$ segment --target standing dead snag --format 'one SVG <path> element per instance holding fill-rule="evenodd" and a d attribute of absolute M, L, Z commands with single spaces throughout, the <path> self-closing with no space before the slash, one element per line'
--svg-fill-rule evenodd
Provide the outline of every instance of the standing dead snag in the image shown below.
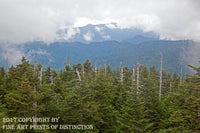
<path fill-rule="evenodd" d="M 161 52 L 161 60 L 160 73 L 160 81 L 159 94 L 159 100 L 161 100 L 162 86 L 162 64 L 163 56 Z"/>
<path fill-rule="evenodd" d="M 83 77 L 84 79 L 84 72 L 85 74 L 84 69 L 84 63 L 82 66 L 82 71 Z"/>
<path fill-rule="evenodd" d="M 6 59 L 6 73 L 7 75 L 9 71 L 8 64 L 8 56 Z"/>
<path fill-rule="evenodd" d="M 43 66 L 41 66 L 41 71 L 40 69 L 39 74 L 40 86 L 42 86 L 42 78 L 43 70 Z"/>
<path fill-rule="evenodd" d="M 34 73 L 35 75 L 36 67 L 36 55 L 35 53 L 34 62 Z"/>
<path fill-rule="evenodd" d="M 135 80 L 135 65 L 133 65 L 133 74 L 132 72 L 133 83 Z"/>
<path fill-rule="evenodd" d="M 37 58 L 36 60 L 36 55 L 35 53 L 34 64 L 34 72 L 33 74 L 35 77 L 36 73 L 36 66 Z M 37 89 L 35 84 L 34 83 L 33 91 L 36 97 Z M 37 101 L 33 103 L 33 107 L 34 109 L 37 108 Z M 33 125 L 37 125 L 37 122 L 34 122 Z M 34 117 L 37 117 L 37 114 L 34 114 Z"/>
<path fill-rule="evenodd" d="M 120 80 L 123 85 L 123 68 L 122 59 L 120 65 L 121 63 L 121 71 Z"/>
<path fill-rule="evenodd" d="M 182 69 L 183 61 L 183 57 L 181 60 L 181 65 L 180 78 L 180 85 L 182 82 Z"/>
<path fill-rule="evenodd" d="M 70 68 L 70 54 L 68 49 L 68 65 Z"/>
<path fill-rule="evenodd" d="M 65 59 L 64 64 L 64 72 L 66 67 L 67 66 L 66 61 Z"/>
<path fill-rule="evenodd" d="M 105 65 L 104 64 L 105 70 L 105 76 L 106 74 L 106 70 L 107 64 L 106 63 L 107 63 L 105 59 Z"/>
<path fill-rule="evenodd" d="M 80 73 L 79 72 L 77 68 L 76 69 L 77 76 L 79 81 L 81 81 Z"/>
<path fill-rule="evenodd" d="M 139 61 L 137 61 L 137 91 L 139 88 Z"/>
<path fill-rule="evenodd" d="M 36 91 L 36 85 L 34 85 L 34 89 L 33 90 L 36 96 L 37 89 Z M 36 108 L 37 106 L 37 102 L 34 102 L 33 104 L 33 108 Z"/>
<path fill-rule="evenodd" d="M 97 66 L 95 62 L 95 74 L 97 74 Z"/>
<path fill-rule="evenodd" d="M 53 72 L 51 68 L 50 69 L 50 77 L 51 83 L 52 85 L 54 81 L 53 80 Z"/>
<path fill-rule="evenodd" d="M 170 92 L 172 92 L 172 84 L 170 80 Z"/>

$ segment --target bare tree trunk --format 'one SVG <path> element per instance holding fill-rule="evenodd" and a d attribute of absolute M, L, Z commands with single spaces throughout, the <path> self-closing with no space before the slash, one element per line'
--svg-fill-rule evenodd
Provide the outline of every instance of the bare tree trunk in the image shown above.
<path fill-rule="evenodd" d="M 36 54 L 35 52 L 34 64 L 34 73 L 35 75 L 36 67 L 36 63 L 37 61 Z"/>
<path fill-rule="evenodd" d="M 82 66 L 82 71 L 83 77 L 84 79 L 84 72 L 85 74 L 84 69 L 84 63 Z"/>
<path fill-rule="evenodd" d="M 36 60 L 36 55 L 35 53 L 34 66 L 34 76 L 36 73 L 36 64 L 37 58 Z M 36 85 L 34 83 L 33 93 L 34 91 L 35 97 L 37 95 L 36 92 L 37 94 Z M 37 108 L 37 101 L 33 103 L 33 107 L 34 109 Z M 33 125 L 37 125 L 37 122 L 33 122 Z M 37 114 L 35 112 L 34 117 L 37 117 Z"/>
<path fill-rule="evenodd" d="M 39 74 L 40 85 L 42 88 L 42 78 L 43 70 L 43 66 L 42 66 L 40 71 Z"/>
<path fill-rule="evenodd" d="M 139 61 L 137 61 L 137 90 L 139 90 Z"/>
<path fill-rule="evenodd" d="M 160 81 L 159 94 L 159 100 L 161 100 L 162 86 L 162 62 L 163 58 L 162 60 L 163 56 L 161 52 L 161 60 L 160 73 Z"/>
<path fill-rule="evenodd" d="M 8 64 L 8 56 L 6 59 L 6 73 L 7 75 L 9 71 Z"/>
<path fill-rule="evenodd" d="M 68 49 L 68 65 L 70 68 L 70 54 Z"/>
<path fill-rule="evenodd" d="M 77 76 L 79 81 L 81 81 L 80 73 L 79 72 L 77 68 L 76 69 Z"/>
<path fill-rule="evenodd" d="M 57 100 L 56 101 L 58 106 L 59 104 L 59 98 L 57 96 Z"/>
<path fill-rule="evenodd" d="M 66 61 L 65 59 L 64 64 L 64 71 L 66 71 L 66 65 L 67 67 Z"/>
<path fill-rule="evenodd" d="M 97 74 L 97 66 L 95 62 L 95 74 Z"/>
<path fill-rule="evenodd" d="M 180 78 L 180 85 L 182 82 L 182 69 L 183 59 L 181 59 L 181 65 Z"/>
<path fill-rule="evenodd" d="M 121 73 L 120 80 L 123 85 L 123 68 L 122 59 L 120 65 L 121 63 Z"/>
<path fill-rule="evenodd" d="M 105 76 L 106 74 L 106 69 L 107 65 L 106 62 L 107 63 L 105 59 L 105 64 L 104 66 L 105 72 Z"/>
<path fill-rule="evenodd" d="M 33 90 L 36 96 L 37 89 L 36 91 L 36 85 L 34 85 L 34 89 Z M 36 108 L 37 106 L 37 102 L 34 102 L 33 104 L 33 108 Z"/>
<path fill-rule="evenodd" d="M 170 93 L 172 90 L 172 84 L 170 80 Z"/>
<path fill-rule="evenodd" d="M 133 83 L 135 80 L 135 65 L 133 65 L 133 75 L 132 73 Z"/>
<path fill-rule="evenodd" d="M 50 69 L 50 76 L 51 84 L 53 84 L 54 83 L 53 78 L 53 72 L 51 68 Z"/>

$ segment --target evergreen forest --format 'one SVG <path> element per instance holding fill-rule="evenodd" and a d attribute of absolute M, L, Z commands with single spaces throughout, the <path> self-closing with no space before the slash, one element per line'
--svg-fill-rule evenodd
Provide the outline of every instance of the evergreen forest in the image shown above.
<path fill-rule="evenodd" d="M 155 66 L 150 67 L 139 65 L 139 62 L 130 69 L 119 62 L 119 66 L 116 70 L 112 70 L 108 63 L 103 66 L 98 67 L 92 65 L 91 61 L 88 59 L 82 64 L 79 63 L 72 66 L 66 64 L 64 68 L 58 71 L 50 67 L 44 69 L 41 64 L 31 64 L 24 56 L 19 64 L 8 68 L 0 67 L 0 132 L 7 133 L 18 132 L 33 133 L 37 132 L 52 133 L 56 132 L 60 133 L 64 133 L 68 132 L 73 133 L 79 132 L 84 133 L 147 133 L 196 133 L 200 132 L 200 67 L 189 65 L 187 66 L 195 71 L 195 74 L 182 76 L 178 73 L 171 74 L 163 70 L 157 70 Z M 89 130 L 79 129 L 72 130 L 64 129 L 32 129 L 16 130 L 16 126 L 25 124 L 28 125 L 32 124 L 36 125 L 49 125 L 53 124 L 62 125 L 92 125 L 93 129 Z M 47 122 L 41 122 L 31 123 L 30 121 L 24 122 L 14 121 L 4 121 L 4 118 L 26 118 L 28 117 L 58 117 L 59 119 L 56 123 L 51 121 Z M 5 125 L 11 125 L 15 125 L 15 129 L 6 129 Z"/>

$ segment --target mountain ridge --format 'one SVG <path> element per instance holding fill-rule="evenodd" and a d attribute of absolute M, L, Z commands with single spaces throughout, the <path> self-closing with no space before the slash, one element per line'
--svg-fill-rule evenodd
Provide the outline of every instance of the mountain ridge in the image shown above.
<path fill-rule="evenodd" d="M 90 59 L 93 65 L 95 63 L 99 66 L 104 66 L 105 59 L 112 69 L 116 69 L 120 64 L 120 61 L 122 58 L 124 66 L 131 68 L 138 60 L 142 64 L 150 67 L 154 65 L 159 69 L 160 63 L 160 52 L 163 52 L 163 66 L 165 71 L 172 73 L 177 72 L 178 74 L 180 67 L 180 61 L 185 50 L 187 50 L 192 43 L 192 41 L 186 40 L 179 40 L 175 41 L 171 40 L 159 40 L 158 36 L 151 32 L 145 33 L 138 29 L 110 29 L 105 25 L 88 25 L 83 27 L 79 27 L 81 34 L 76 34 L 73 41 L 62 41 L 58 40 L 48 45 L 43 42 L 30 42 L 23 45 L 23 51 L 25 56 L 29 59 L 31 63 L 34 63 L 34 59 L 35 53 L 37 56 L 37 62 L 45 66 L 45 67 L 49 66 L 53 67 L 57 69 L 61 69 L 64 67 L 64 63 L 67 59 L 68 52 L 69 50 L 71 64 L 83 63 L 86 59 Z M 85 41 L 78 39 L 76 39 L 76 35 L 80 37 L 89 31 L 94 31 L 100 35 L 100 31 L 106 34 L 110 32 L 110 34 L 118 34 L 114 37 L 106 40 L 98 39 L 90 41 Z M 5 66 L 5 59 L 0 59 L 1 61 L 0 65 Z M 95 27 L 105 28 L 99 31 L 95 31 Z M 189 72 L 184 67 L 184 73 Z M 187 64 L 186 60 L 183 64 Z M 135 34 L 129 34 L 133 32 Z M 121 39 L 119 35 L 122 35 Z"/>
<path fill-rule="evenodd" d="M 90 59 L 93 65 L 95 63 L 99 66 L 104 66 L 105 59 L 112 69 L 116 69 L 119 66 L 121 58 L 124 62 L 124 66 L 132 67 L 133 64 L 136 64 L 137 59 L 142 64 L 148 67 L 155 65 L 158 69 L 160 65 L 160 52 L 164 53 L 163 54 L 164 70 L 171 73 L 176 72 L 178 73 L 179 69 L 180 61 L 182 57 L 183 51 L 189 47 L 191 43 L 188 41 L 178 40 L 180 41 L 158 40 L 152 40 L 150 41 L 144 41 L 140 43 L 127 44 L 122 42 L 114 41 L 93 42 L 86 44 L 79 42 L 55 42 L 49 46 L 44 44 L 39 46 L 34 44 L 29 44 L 34 46 L 30 49 L 28 45 L 25 46 L 26 55 L 31 55 L 30 61 L 33 62 L 34 52 L 31 53 L 30 51 L 37 51 L 40 49 L 50 54 L 47 55 L 38 55 L 38 63 L 42 63 L 60 69 L 64 67 L 64 63 L 67 59 L 68 52 L 69 50 L 71 65 L 79 63 L 83 63 L 86 59 Z"/>

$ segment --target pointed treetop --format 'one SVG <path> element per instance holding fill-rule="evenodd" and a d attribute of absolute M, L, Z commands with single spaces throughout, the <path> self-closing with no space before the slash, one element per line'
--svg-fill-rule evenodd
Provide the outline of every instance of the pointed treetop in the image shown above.
<path fill-rule="evenodd" d="M 70 57 L 69 48 L 68 51 L 68 66 L 70 66 Z"/>

